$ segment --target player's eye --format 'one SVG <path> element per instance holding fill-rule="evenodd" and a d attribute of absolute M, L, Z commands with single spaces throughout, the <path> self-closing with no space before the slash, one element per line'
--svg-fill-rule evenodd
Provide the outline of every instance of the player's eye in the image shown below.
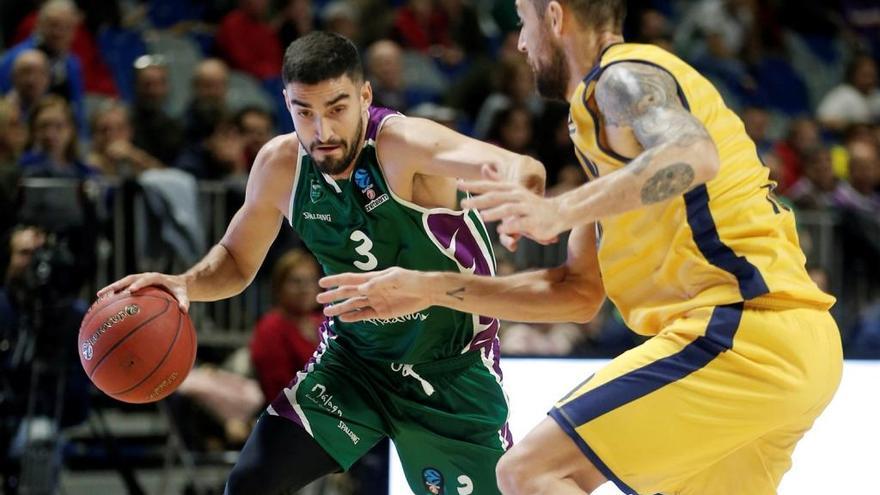
<path fill-rule="evenodd" d="M 334 107 L 331 111 L 332 114 L 337 115 L 341 114 L 345 110 L 345 106 L 336 106 L 338 107 Z"/>
<path fill-rule="evenodd" d="M 311 112 L 307 110 L 301 110 L 297 112 L 297 115 L 303 118 L 308 118 L 311 114 Z"/>

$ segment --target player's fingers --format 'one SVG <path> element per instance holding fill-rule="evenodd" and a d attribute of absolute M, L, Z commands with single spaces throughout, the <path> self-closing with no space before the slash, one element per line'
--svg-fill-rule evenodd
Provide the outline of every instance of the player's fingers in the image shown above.
<path fill-rule="evenodd" d="M 96 294 L 98 298 L 113 294 L 122 290 L 130 285 L 139 275 L 129 275 L 99 290 Z"/>
<path fill-rule="evenodd" d="M 501 220 L 508 222 L 525 213 L 525 207 L 521 204 L 506 203 L 498 206 L 480 211 L 480 215 L 484 222 L 491 222 Z M 517 234 L 521 232 L 520 230 L 506 230 L 502 233 L 511 234 Z"/>
<path fill-rule="evenodd" d="M 520 191 L 496 191 L 483 194 L 479 196 L 468 198 L 462 201 L 462 207 L 466 209 L 472 209 L 483 210 L 507 203 L 520 203 L 523 199 Z"/>
<path fill-rule="evenodd" d="M 350 285 L 344 285 L 318 294 L 316 299 L 319 304 L 329 304 L 358 295 L 358 286 Z"/>
<path fill-rule="evenodd" d="M 178 289 L 173 291 L 173 294 L 178 301 L 179 308 L 182 312 L 187 313 L 189 308 L 190 303 L 189 299 L 185 290 Z"/>
<path fill-rule="evenodd" d="M 343 302 L 337 304 L 326 306 L 323 311 L 324 315 L 330 317 L 339 316 L 362 308 L 369 305 L 366 297 L 360 296 L 362 297 L 357 297 L 351 298 Z"/>
<path fill-rule="evenodd" d="M 340 320 L 347 323 L 352 322 L 364 321 L 365 320 L 377 318 L 378 314 L 376 310 L 368 306 L 355 311 L 344 314 L 339 317 Z"/>
<path fill-rule="evenodd" d="M 374 276 L 376 272 L 372 272 L 368 273 L 346 273 L 322 277 L 319 281 L 319 286 L 323 288 L 331 288 L 346 285 L 359 285 L 369 280 Z"/>
<path fill-rule="evenodd" d="M 500 237 L 500 241 L 506 249 L 511 252 L 515 252 L 518 246 L 519 235 L 501 234 Z"/>
<path fill-rule="evenodd" d="M 462 181 L 458 183 L 458 188 L 463 191 L 478 194 L 482 194 L 494 191 L 507 191 L 516 185 L 504 182 L 498 182 L 486 180 L 475 181 L 469 180 L 467 181 Z"/>
<path fill-rule="evenodd" d="M 170 292 L 175 293 L 176 287 L 169 286 L 165 279 L 161 274 L 155 273 L 150 273 L 148 274 L 143 274 L 130 284 L 127 290 L 132 293 L 134 293 L 148 286 L 159 286 L 169 290 Z"/>

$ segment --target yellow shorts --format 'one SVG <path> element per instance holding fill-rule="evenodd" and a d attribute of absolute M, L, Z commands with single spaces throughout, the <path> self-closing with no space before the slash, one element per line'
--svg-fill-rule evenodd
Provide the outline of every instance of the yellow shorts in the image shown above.
<path fill-rule="evenodd" d="M 839 331 L 829 312 L 812 309 L 773 311 L 746 308 L 740 303 L 692 311 L 640 346 L 622 354 L 556 404 L 550 413 L 593 464 L 626 494 L 737 495 L 774 494 L 783 474 L 790 468 L 793 448 L 831 399 L 838 386 L 843 366 Z"/>

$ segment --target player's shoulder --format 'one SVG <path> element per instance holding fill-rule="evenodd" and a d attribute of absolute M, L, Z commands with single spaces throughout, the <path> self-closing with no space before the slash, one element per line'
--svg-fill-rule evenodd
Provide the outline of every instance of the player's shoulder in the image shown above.
<path fill-rule="evenodd" d="M 385 151 L 393 149 L 395 153 L 404 151 L 414 146 L 418 147 L 423 141 L 428 140 L 435 136 L 442 125 L 426 118 L 405 116 L 399 113 L 399 118 L 390 118 L 385 120 L 376 137 L 377 146 Z"/>
<path fill-rule="evenodd" d="M 255 160 L 255 164 L 268 165 L 279 162 L 285 163 L 289 164 L 290 159 L 296 160 L 299 153 L 300 143 L 295 133 L 289 133 L 276 136 L 268 141 L 259 151 Z"/>
<path fill-rule="evenodd" d="M 264 177 L 271 177 L 281 173 L 287 175 L 297 167 L 300 146 L 300 142 L 294 132 L 280 135 L 273 138 L 263 145 L 254 160 L 251 176 Z"/>
<path fill-rule="evenodd" d="M 627 121 L 653 107 L 667 107 L 678 102 L 678 87 L 676 81 L 669 72 L 659 67 L 643 61 L 623 61 L 609 66 L 603 70 L 597 81 L 595 89 L 596 102 L 605 116 L 609 114 L 616 115 Z"/>

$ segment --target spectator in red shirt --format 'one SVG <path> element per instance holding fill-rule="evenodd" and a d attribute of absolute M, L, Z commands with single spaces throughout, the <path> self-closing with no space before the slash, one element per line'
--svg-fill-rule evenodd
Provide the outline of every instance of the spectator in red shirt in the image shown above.
<path fill-rule="evenodd" d="M 295 249 L 282 256 L 275 265 L 271 279 L 271 285 L 275 307 L 258 321 L 250 345 L 251 357 L 261 389 L 267 401 L 275 398 L 297 373 L 305 367 L 314 352 L 318 342 L 317 328 L 321 321 L 320 309 L 315 300 L 319 290 L 318 281 L 320 274 L 318 264 L 312 256 L 303 250 Z"/>
<path fill-rule="evenodd" d="M 281 70 L 282 48 L 276 31 L 264 20 L 269 4 L 269 0 L 239 0 L 239 7 L 228 14 L 221 20 L 216 36 L 217 48 L 232 68 L 246 72 L 261 80 L 271 79 L 279 76 Z"/>

